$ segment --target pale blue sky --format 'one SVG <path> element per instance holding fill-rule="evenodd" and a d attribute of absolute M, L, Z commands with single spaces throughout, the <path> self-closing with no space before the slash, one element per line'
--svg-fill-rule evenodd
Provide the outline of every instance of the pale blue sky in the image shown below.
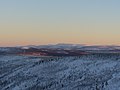
<path fill-rule="evenodd" d="M 74 43 L 95 44 L 120 44 L 120 0 L 1 0 L 0 3 L 0 42 L 1 40 L 0 45 L 15 45 L 38 44 L 59 43 Z"/>

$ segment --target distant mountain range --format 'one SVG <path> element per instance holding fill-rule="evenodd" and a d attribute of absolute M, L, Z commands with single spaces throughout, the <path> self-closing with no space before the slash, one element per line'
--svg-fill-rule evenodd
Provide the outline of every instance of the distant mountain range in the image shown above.
<path fill-rule="evenodd" d="M 13 47 L 1 47 L 0 50 L 0 54 L 15 54 L 26 55 L 30 55 L 45 56 L 75 56 L 87 54 L 100 53 L 120 53 L 120 46 L 111 46 L 113 45 L 109 46 L 97 45 L 91 46 L 80 44 L 57 44 L 53 45 L 43 45 L 37 46 L 31 45 L 27 46 Z"/>

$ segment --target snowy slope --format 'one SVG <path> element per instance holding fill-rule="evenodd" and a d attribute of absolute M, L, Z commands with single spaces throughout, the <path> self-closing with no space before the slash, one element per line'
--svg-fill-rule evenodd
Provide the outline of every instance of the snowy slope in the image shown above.
<path fill-rule="evenodd" d="M 90 55 L 78 57 L 38 57 L 18 56 L 0 56 L 0 90 L 118 90 L 120 89 L 119 85 L 120 87 L 120 55 L 116 55 L 118 54 L 114 55 Z"/>

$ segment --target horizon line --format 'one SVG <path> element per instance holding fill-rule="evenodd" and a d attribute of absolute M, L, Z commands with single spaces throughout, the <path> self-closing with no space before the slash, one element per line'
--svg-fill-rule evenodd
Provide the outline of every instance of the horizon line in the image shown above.
<path fill-rule="evenodd" d="M 47 44 L 35 44 L 21 45 L 12 45 L 8 46 L 10 45 L 6 46 L 0 46 L 1 47 L 21 47 L 34 46 L 39 46 L 52 45 L 57 45 L 61 44 L 62 45 L 63 44 L 68 45 L 66 44 L 77 45 L 90 46 L 120 46 L 120 45 L 114 44 L 86 44 L 74 43 L 76 44 L 72 43 L 51 43 Z"/>

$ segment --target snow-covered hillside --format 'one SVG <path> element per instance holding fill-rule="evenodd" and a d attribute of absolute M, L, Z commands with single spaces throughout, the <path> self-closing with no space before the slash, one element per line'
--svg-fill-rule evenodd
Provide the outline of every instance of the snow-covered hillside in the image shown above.
<path fill-rule="evenodd" d="M 120 90 L 120 55 L 118 54 L 115 54 L 111 55 L 85 55 L 77 57 L 43 57 L 23 56 L 15 56 L 11 55 L 7 56 L 1 55 L 0 58 L 0 90 Z"/>

